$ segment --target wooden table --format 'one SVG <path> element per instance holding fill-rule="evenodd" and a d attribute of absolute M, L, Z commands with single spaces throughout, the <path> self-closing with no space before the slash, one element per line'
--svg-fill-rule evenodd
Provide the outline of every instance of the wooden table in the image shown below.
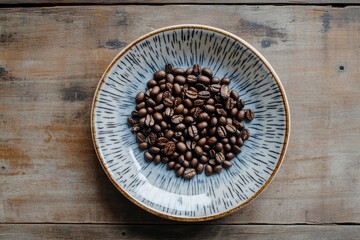
<path fill-rule="evenodd" d="M 0 239 L 107 239 L 176 239 L 209 239 L 360 239 L 360 9 L 356 0 L 299 0 L 288 3 L 284 0 L 227 0 L 220 4 L 214 0 L 187 1 L 183 0 L 124 0 L 119 2 L 114 0 L 2 0 L 0 6 Z M 161 219 L 142 210 L 123 197 L 108 180 L 95 155 L 90 132 L 90 110 L 93 95 L 100 77 L 109 63 L 122 48 L 138 37 L 157 28 L 180 23 L 194 23 L 205 24 L 225 29 L 241 37 L 257 48 L 269 61 L 278 73 L 286 90 L 291 110 L 292 128 L 289 147 L 280 171 L 265 192 L 247 207 L 222 219 L 196 224 L 187 224 Z"/>

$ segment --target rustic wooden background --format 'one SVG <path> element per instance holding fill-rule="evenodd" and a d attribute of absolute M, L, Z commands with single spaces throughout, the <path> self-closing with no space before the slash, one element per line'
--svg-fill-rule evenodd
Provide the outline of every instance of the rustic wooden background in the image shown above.
<path fill-rule="evenodd" d="M 185 0 L 97 0 L 1 0 L 0 5 L 0 239 L 111 239 L 206 239 L 210 238 L 247 239 L 359 239 L 360 234 L 360 7 L 357 0 L 300 0 L 289 2 L 282 0 L 227 0 L 220 3 L 214 0 L 189 1 Z M 291 110 L 292 126 L 289 147 L 282 166 L 274 180 L 262 195 L 247 207 L 222 219 L 196 224 L 185 224 L 162 219 L 145 212 L 128 201 L 112 185 L 101 168 L 94 151 L 90 131 L 90 111 L 92 98 L 99 79 L 109 63 L 122 48 L 138 37 L 157 28 L 180 23 L 200 23 L 222 28 L 241 37 L 257 48 L 269 61 L 278 73 L 286 90 Z"/>

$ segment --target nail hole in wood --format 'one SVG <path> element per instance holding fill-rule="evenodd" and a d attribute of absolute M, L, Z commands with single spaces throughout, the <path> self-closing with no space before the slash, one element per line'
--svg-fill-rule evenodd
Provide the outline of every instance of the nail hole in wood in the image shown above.
<path fill-rule="evenodd" d="M 342 71 L 344 71 L 344 66 L 339 66 L 339 70 Z"/>

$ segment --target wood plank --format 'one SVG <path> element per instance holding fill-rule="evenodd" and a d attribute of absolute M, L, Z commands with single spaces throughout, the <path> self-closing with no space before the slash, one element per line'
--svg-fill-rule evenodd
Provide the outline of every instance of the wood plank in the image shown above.
<path fill-rule="evenodd" d="M 253 4 L 285 4 L 289 5 L 310 4 L 335 4 L 336 6 L 346 4 L 359 4 L 358 0 L 290 0 L 292 1 L 284 0 L 223 0 L 220 2 L 216 0 L 197 0 L 193 1 L 189 0 L 121 0 L 120 2 L 117 0 L 97 0 L 95 1 L 83 0 L 28 0 L 1 0 L 0 5 L 10 4 L 13 5 L 21 5 L 19 4 L 34 5 L 47 4 L 52 5 L 85 4 L 91 4 L 89 5 L 98 4 L 144 4 L 148 5 L 157 4 Z"/>
<path fill-rule="evenodd" d="M 358 148 L 360 137 L 360 113 L 359 104 L 360 80 L 360 7 L 332 8 L 323 7 L 251 6 L 198 6 L 178 5 L 174 14 L 174 6 L 97 6 L 1 9 L 0 18 L 0 222 L 111 223 L 161 223 L 168 222 L 145 212 L 132 204 L 118 193 L 107 178 L 100 166 L 94 152 L 90 132 L 90 105 L 97 84 L 104 70 L 111 60 L 125 45 L 143 34 L 160 27 L 190 21 L 178 19 L 191 19 L 191 22 L 211 25 L 225 29 L 242 37 L 262 52 L 277 71 L 285 87 L 289 99 L 292 116 L 292 129 L 288 151 L 284 162 L 274 181 L 264 193 L 250 205 L 236 213 L 210 223 L 323 223 L 360 222 L 360 154 Z"/>
<path fill-rule="evenodd" d="M 324 240 L 353 239 L 357 239 L 360 234 L 360 226 L 343 226 L 335 225 L 331 226 L 281 225 L 215 225 L 174 225 L 170 226 L 162 225 L 103 225 L 75 224 L 66 224 L 62 225 L 46 224 L 37 225 L 31 224 L 4 224 L 0 226 L 0 238 L 9 239 L 25 240 L 40 239 L 135 239 L 155 239 L 159 240 L 164 239 L 228 239 L 259 240 L 264 239 L 268 240 L 309 239 Z"/>

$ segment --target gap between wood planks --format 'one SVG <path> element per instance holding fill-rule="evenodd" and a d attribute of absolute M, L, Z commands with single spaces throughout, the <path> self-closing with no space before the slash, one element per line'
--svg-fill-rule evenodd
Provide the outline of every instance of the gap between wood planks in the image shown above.
<path fill-rule="evenodd" d="M 232 223 L 216 223 L 208 222 L 210 223 L 198 222 L 174 222 L 170 221 L 166 223 L 86 223 L 64 222 L 58 222 L 60 223 L 52 222 L 1 222 L 0 225 L 59 225 L 80 225 L 87 226 L 85 225 L 94 226 L 98 225 L 101 226 L 159 226 L 169 225 L 176 226 L 181 226 L 198 225 L 205 226 L 209 225 L 224 226 L 322 226 L 326 227 L 331 226 L 360 226 L 360 222 L 345 222 L 323 223 L 240 223 L 236 224 Z"/>

